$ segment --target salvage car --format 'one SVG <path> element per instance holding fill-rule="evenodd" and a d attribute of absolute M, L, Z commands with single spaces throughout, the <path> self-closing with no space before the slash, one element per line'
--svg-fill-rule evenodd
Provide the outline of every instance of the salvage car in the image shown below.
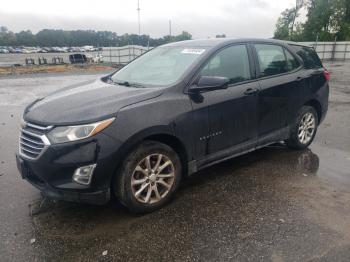
<path fill-rule="evenodd" d="M 290 149 L 305 149 L 312 143 L 318 127 L 327 114 L 330 75 L 323 65 L 313 48 L 292 42 L 256 39 L 207 39 L 171 43 L 155 48 L 139 57 L 118 71 L 96 80 L 64 88 L 31 103 L 24 111 L 17 158 L 17 164 L 23 178 L 39 189 L 47 196 L 56 199 L 102 204 L 106 203 L 113 196 L 133 212 L 149 212 L 159 208 L 170 201 L 179 186 L 181 179 L 204 168 L 283 140 Z"/>
<path fill-rule="evenodd" d="M 87 56 L 83 54 L 71 54 L 73 55 L 69 55 L 69 59 L 70 63 L 74 64 L 81 63 L 86 63 L 88 60 Z"/>

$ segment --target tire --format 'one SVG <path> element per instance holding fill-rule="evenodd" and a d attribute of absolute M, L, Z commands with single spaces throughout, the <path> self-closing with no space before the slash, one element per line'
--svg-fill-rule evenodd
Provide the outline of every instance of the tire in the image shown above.
<path fill-rule="evenodd" d="M 172 148 L 165 144 L 153 141 L 146 141 L 141 144 L 127 156 L 118 172 L 114 177 L 113 184 L 113 190 L 117 199 L 133 213 L 146 213 L 151 212 L 165 205 L 173 197 L 174 193 L 178 187 L 182 176 L 182 168 L 180 158 Z"/>
<path fill-rule="evenodd" d="M 294 149 L 304 149 L 308 147 L 313 141 L 317 131 L 318 123 L 318 116 L 316 111 L 314 107 L 308 106 L 303 106 L 299 111 L 295 121 L 291 126 L 290 136 L 288 140 L 285 141 L 288 147 Z"/>

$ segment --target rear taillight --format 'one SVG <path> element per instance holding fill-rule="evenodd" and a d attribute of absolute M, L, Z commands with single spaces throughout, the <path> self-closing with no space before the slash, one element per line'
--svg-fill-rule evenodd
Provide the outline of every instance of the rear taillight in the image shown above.
<path fill-rule="evenodd" d="M 329 81 L 330 79 L 330 72 L 325 68 L 324 67 L 324 72 L 323 73 L 326 80 Z"/>

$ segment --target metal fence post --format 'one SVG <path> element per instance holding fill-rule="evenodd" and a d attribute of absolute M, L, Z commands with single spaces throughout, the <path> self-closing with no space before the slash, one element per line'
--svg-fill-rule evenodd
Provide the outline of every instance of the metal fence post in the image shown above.
<path fill-rule="evenodd" d="M 336 41 L 337 37 L 336 36 L 333 44 L 333 45 L 331 57 L 331 61 L 334 61 L 335 57 L 336 45 Z"/>
<path fill-rule="evenodd" d="M 318 38 L 318 33 L 316 37 L 315 48 L 316 53 L 317 52 Z"/>
<path fill-rule="evenodd" d="M 326 45 L 323 41 L 323 48 L 322 61 L 324 60 L 325 53 L 326 49 Z"/>
<path fill-rule="evenodd" d="M 120 48 L 118 47 L 117 51 L 118 49 L 118 65 L 121 65 L 121 61 Z"/>
<path fill-rule="evenodd" d="M 111 50 L 112 50 L 110 45 L 109 50 L 109 57 L 110 63 L 112 63 L 112 59 Z"/>
<path fill-rule="evenodd" d="M 348 43 L 345 44 L 344 57 L 344 62 L 346 59 L 347 51 Z"/>

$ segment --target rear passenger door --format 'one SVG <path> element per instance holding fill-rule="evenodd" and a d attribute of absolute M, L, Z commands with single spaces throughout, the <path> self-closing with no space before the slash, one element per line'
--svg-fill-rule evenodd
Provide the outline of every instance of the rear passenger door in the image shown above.
<path fill-rule="evenodd" d="M 255 43 L 254 48 L 257 62 L 257 72 L 261 89 L 258 96 L 258 144 L 261 145 L 281 139 L 287 138 L 288 132 L 288 126 L 292 117 L 292 110 L 293 104 L 297 102 L 298 98 L 298 93 L 303 84 L 303 76 L 300 70 L 300 63 L 284 46 L 275 44 L 265 43 Z"/>
<path fill-rule="evenodd" d="M 257 120 L 256 122 L 257 110 L 257 94 L 259 87 L 258 82 L 253 78 L 250 65 L 250 57 L 246 44 L 236 44 L 220 50 L 207 61 L 202 69 L 199 73 L 197 80 L 201 76 L 213 76 L 228 77 L 230 81 L 227 89 L 207 92 L 192 97 L 192 102 L 195 125 L 199 135 L 197 142 L 197 148 L 199 155 L 206 156 L 236 146 L 238 151 L 243 150 L 239 144 L 251 142 L 250 146 L 254 146 L 256 142 Z M 208 117 L 208 129 L 203 127 L 204 115 Z M 218 158 L 222 158 L 221 154 Z M 210 160 L 215 161 L 215 159 Z"/>

